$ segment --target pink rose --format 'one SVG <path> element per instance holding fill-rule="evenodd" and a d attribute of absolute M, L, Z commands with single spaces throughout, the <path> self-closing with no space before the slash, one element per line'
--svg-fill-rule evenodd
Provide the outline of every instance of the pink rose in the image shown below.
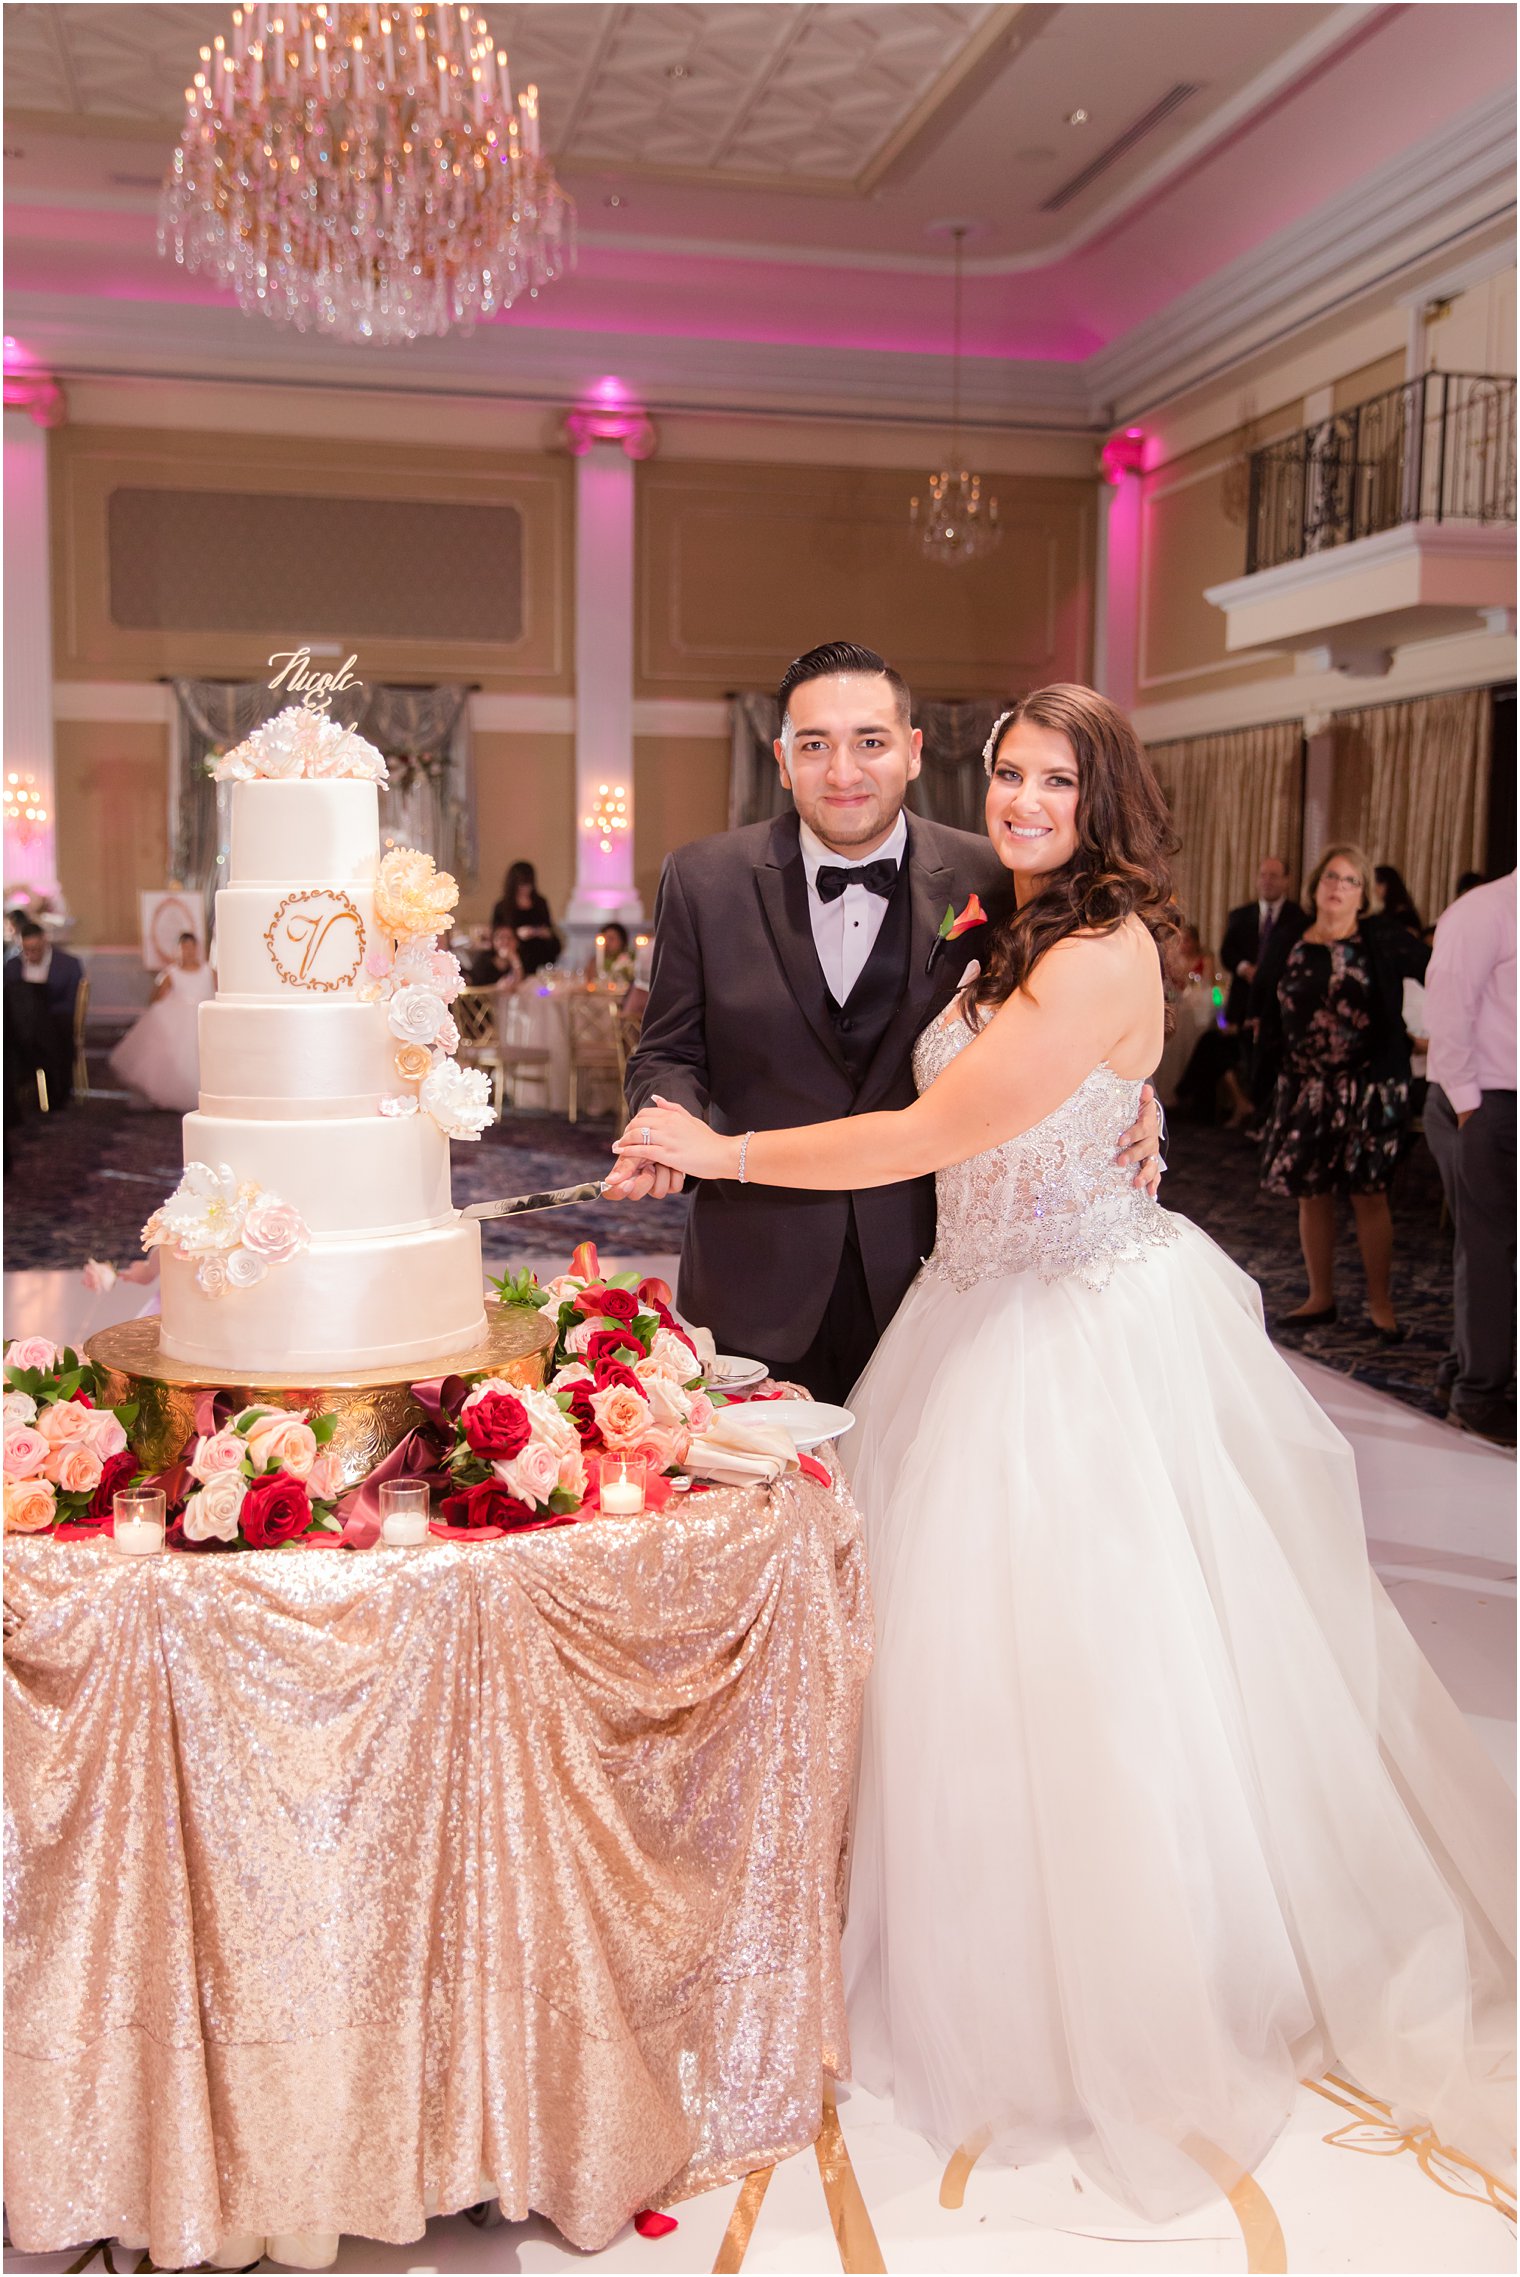
<path fill-rule="evenodd" d="M 95 1411 L 75 1400 L 54 1402 L 41 1408 L 36 1427 L 51 1446 L 68 1443 L 83 1437 Z"/>
<path fill-rule="evenodd" d="M 101 1459 L 83 1442 L 61 1444 L 53 1449 L 45 1466 L 45 1474 L 65 1494 L 93 1494 L 102 1474 Z"/>
<path fill-rule="evenodd" d="M 114 1413 L 107 1408 L 93 1411 L 80 1438 L 80 1443 L 87 1447 L 102 1462 L 124 1450 L 127 1444 L 126 1431 Z"/>
<path fill-rule="evenodd" d="M 215 1477 L 240 1470 L 248 1447 L 241 1435 L 228 1428 L 214 1434 L 198 1438 L 189 1466 L 191 1474 L 203 1487 Z"/>
<path fill-rule="evenodd" d="M 56 1511 L 56 1495 L 52 1483 L 40 1478 L 17 1480 L 7 1478 L 4 1483 L 4 1527 L 6 1532 L 37 1532 L 53 1524 Z"/>
<path fill-rule="evenodd" d="M 631 1449 L 650 1428 L 652 1419 L 649 1405 L 643 1396 L 624 1385 L 617 1384 L 592 1395 L 591 1409 L 608 1450 Z"/>
<path fill-rule="evenodd" d="M 61 1355 L 58 1348 L 47 1339 L 38 1337 L 14 1340 L 5 1351 L 5 1366 L 25 1371 L 36 1370 L 47 1373 L 55 1368 Z"/>
<path fill-rule="evenodd" d="M 510 1462 L 499 1462 L 493 1465 L 495 1474 L 514 1496 L 533 1504 L 545 1504 L 558 1486 L 562 1452 L 541 1439 L 534 1439 Z"/>
<path fill-rule="evenodd" d="M 364 961 L 364 969 L 374 979 L 383 979 L 391 972 L 393 963 L 392 953 L 385 946 L 377 944 L 369 949 Z"/>
<path fill-rule="evenodd" d="M 597 1333 L 591 1320 L 579 1320 L 567 1333 L 564 1340 L 567 1352 L 578 1354 L 584 1354 L 588 1348 L 592 1335 Z"/>
<path fill-rule="evenodd" d="M 693 1436 L 700 1436 L 712 1428 L 717 1413 L 706 1392 L 699 1391 L 686 1394 L 689 1402 L 688 1427 Z"/>
<path fill-rule="evenodd" d="M 244 1220 L 241 1236 L 242 1245 L 269 1264 L 283 1263 L 307 1247 L 308 1232 L 300 1213 L 291 1206 L 270 1195 L 265 1195 L 251 1205 Z"/>
<path fill-rule="evenodd" d="M 261 1417 L 247 1433 L 247 1452 L 256 1474 L 284 1470 L 293 1478 L 303 1480 L 308 1477 L 317 1454 L 317 1440 L 305 1420 L 305 1411 L 294 1414 L 281 1411 L 272 1416 Z"/>
<path fill-rule="evenodd" d="M 20 1480 L 34 1478 L 41 1473 L 51 1451 L 49 1442 L 37 1431 L 23 1424 L 5 1435 L 3 1450 L 3 1468 L 6 1478 Z"/>
<path fill-rule="evenodd" d="M 586 1492 L 586 1469 L 583 1455 L 578 1446 L 575 1452 L 561 1455 L 557 1483 L 560 1490 L 574 1497 L 577 1503 L 584 1501 Z"/>
<path fill-rule="evenodd" d="M 630 1451 L 648 1456 L 653 1470 L 662 1471 L 678 1466 L 684 1461 L 689 1448 L 692 1434 L 684 1425 L 650 1427 Z"/>
<path fill-rule="evenodd" d="M 306 1483 L 309 1498 L 314 1502 L 334 1501 L 342 1490 L 343 1484 L 341 1469 L 335 1457 L 326 1449 L 318 1453 L 307 1476 Z"/>

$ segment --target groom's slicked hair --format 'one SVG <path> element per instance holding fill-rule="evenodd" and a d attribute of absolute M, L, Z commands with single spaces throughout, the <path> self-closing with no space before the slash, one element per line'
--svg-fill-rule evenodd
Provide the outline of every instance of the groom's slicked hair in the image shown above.
<path fill-rule="evenodd" d="M 782 677 L 776 694 L 783 735 L 786 731 L 790 700 L 796 689 L 814 680 L 845 675 L 885 677 L 892 691 L 894 704 L 903 728 L 911 726 L 912 695 L 902 675 L 874 650 L 851 642 L 838 641 L 819 645 L 793 660 Z"/>

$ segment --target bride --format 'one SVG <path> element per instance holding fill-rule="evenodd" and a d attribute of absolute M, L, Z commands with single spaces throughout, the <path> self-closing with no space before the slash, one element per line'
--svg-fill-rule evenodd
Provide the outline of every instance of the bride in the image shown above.
<path fill-rule="evenodd" d="M 992 2154 L 1021 2162 L 1064 2140 L 1098 2181 L 1159 2221 L 1210 2195 L 1223 2161 L 1250 2172 L 1286 2122 L 1298 2080 L 1337 2064 L 1399 2115 L 1491 2168 L 1509 2168 L 1513 2139 L 1513 1800 L 1369 1570 L 1351 1451 L 1264 1335 L 1258 1289 L 1200 1230 L 1138 1194 L 1112 1156 L 1164 1041 L 1160 942 L 1172 929 L 1166 810 L 1130 725 L 1091 689 L 1058 685 L 1030 696 L 998 722 L 988 746 L 987 830 L 1016 887 L 1016 913 L 916 1050 L 919 1099 L 906 1110 L 729 1137 L 665 1103 L 643 1113 L 618 1151 L 697 1175 L 808 1188 L 861 1188 L 937 1172 L 938 1241 L 855 1391 L 854 1488 L 864 1516 L 879 1619 L 860 1776 L 846 1952 L 856 2077 L 895 2100 L 896 2118 L 946 2147 L 989 2134 Z"/>
<path fill-rule="evenodd" d="M 151 1003 L 112 1052 L 108 1065 L 117 1079 L 151 1105 L 188 1113 L 199 1103 L 198 1013 L 200 1004 L 214 994 L 214 978 L 203 962 L 195 933 L 181 933 L 177 949 L 178 962 L 161 971 Z"/>

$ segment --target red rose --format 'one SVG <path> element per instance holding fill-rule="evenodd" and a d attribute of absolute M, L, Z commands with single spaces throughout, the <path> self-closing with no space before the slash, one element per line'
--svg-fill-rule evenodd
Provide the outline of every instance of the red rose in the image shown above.
<path fill-rule="evenodd" d="M 600 1378 L 595 1382 L 581 1377 L 564 1389 L 569 1402 L 568 1413 L 578 1432 L 583 1446 L 598 1448 L 602 1445 L 601 1433 L 591 1406 L 591 1394 L 600 1387 Z M 614 1362 L 611 1366 L 621 1366 Z"/>
<path fill-rule="evenodd" d="M 627 1354 L 636 1359 L 644 1357 L 642 1344 L 629 1329 L 620 1328 L 613 1330 L 597 1330 L 590 1335 L 583 1358 L 585 1362 L 595 1373 L 600 1364 Z"/>
<path fill-rule="evenodd" d="M 441 1503 L 441 1515 L 448 1524 L 473 1528 L 496 1526 L 508 1531 L 521 1530 L 538 1522 L 535 1511 L 509 1491 L 499 1480 L 491 1479 L 474 1486 L 463 1493 L 447 1497 Z"/>
<path fill-rule="evenodd" d="M 128 1448 L 106 1458 L 96 1490 L 79 1522 L 114 1527 L 114 1495 L 129 1486 L 137 1469 L 137 1460 Z"/>
<path fill-rule="evenodd" d="M 239 1512 L 242 1535 L 254 1547 L 274 1547 L 306 1531 L 312 1516 L 310 1500 L 304 1484 L 282 1470 L 252 1482 Z"/>
<path fill-rule="evenodd" d="M 580 1291 L 575 1300 L 577 1310 L 585 1317 L 607 1317 L 618 1321 L 632 1323 L 640 1309 L 638 1299 L 633 1292 L 618 1288 L 598 1287 Z"/>
<path fill-rule="evenodd" d="M 471 1449 L 486 1460 L 511 1460 L 526 1446 L 531 1435 L 531 1423 L 522 1401 L 506 1391 L 491 1391 L 462 1411 L 459 1420 L 465 1437 Z"/>
<path fill-rule="evenodd" d="M 594 1389 L 601 1391 L 616 1385 L 621 1385 L 643 1394 L 646 1389 L 632 1368 L 622 1361 L 615 1359 L 604 1359 L 597 1362 L 594 1368 Z"/>

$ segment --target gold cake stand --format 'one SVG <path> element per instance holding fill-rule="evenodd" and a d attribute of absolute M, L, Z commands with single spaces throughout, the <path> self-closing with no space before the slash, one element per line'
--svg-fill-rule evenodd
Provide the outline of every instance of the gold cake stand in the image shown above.
<path fill-rule="evenodd" d="M 505 1307 L 486 1299 L 486 1336 L 467 1350 L 399 1369 L 371 1370 L 321 1382 L 302 1377 L 208 1369 L 164 1358 L 159 1351 L 159 1321 L 151 1316 L 103 1328 L 84 1345 L 87 1358 L 102 1372 L 104 1401 L 112 1406 L 136 1401 L 138 1412 L 130 1434 L 132 1450 L 148 1470 L 160 1470 L 177 1458 L 195 1431 L 197 1397 L 207 1391 L 231 1393 L 237 1409 L 257 1403 L 338 1416 L 329 1448 L 345 1488 L 360 1481 L 425 1415 L 410 1391 L 414 1381 L 451 1375 L 486 1376 L 541 1387 L 555 1336 L 555 1314 Z"/>

